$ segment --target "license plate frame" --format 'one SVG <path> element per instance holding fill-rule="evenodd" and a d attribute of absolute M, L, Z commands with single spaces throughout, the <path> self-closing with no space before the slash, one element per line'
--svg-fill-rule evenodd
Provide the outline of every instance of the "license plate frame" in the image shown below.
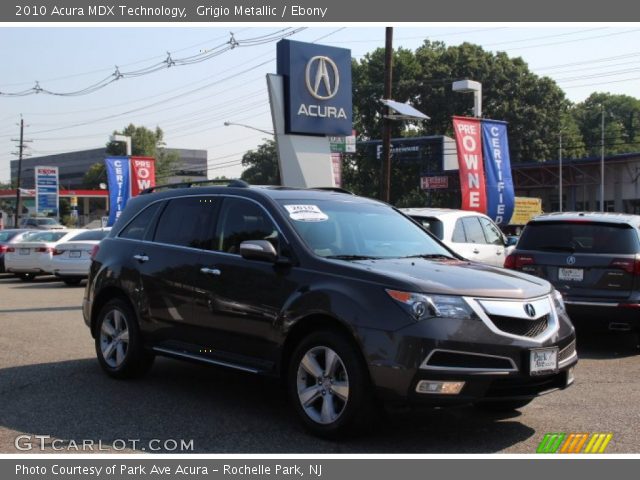
<path fill-rule="evenodd" d="M 570 268 L 560 267 L 558 271 L 558 279 L 563 281 L 582 282 L 584 279 L 584 269 L 580 268 Z"/>
<path fill-rule="evenodd" d="M 30 255 L 30 249 L 28 248 L 20 248 L 19 251 L 19 255 Z"/>
<path fill-rule="evenodd" d="M 535 376 L 556 373 L 558 372 L 558 354 L 559 350 L 558 347 L 546 347 L 548 348 L 532 349 L 530 351 L 530 375 Z"/>
<path fill-rule="evenodd" d="M 81 258 L 82 255 L 82 251 L 80 250 L 70 250 L 69 253 L 69 258 Z"/>

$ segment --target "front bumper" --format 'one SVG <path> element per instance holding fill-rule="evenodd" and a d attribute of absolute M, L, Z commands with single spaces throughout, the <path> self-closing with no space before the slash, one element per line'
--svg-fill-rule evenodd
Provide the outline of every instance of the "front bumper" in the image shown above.
<path fill-rule="evenodd" d="M 442 405 L 463 404 L 486 400 L 527 399 L 569 386 L 573 381 L 571 370 L 578 361 L 574 330 L 565 312 L 558 312 L 558 327 L 549 335 L 544 335 L 542 339 L 506 336 L 489 329 L 483 321 L 434 318 L 421 321 L 394 332 L 371 330 L 363 330 L 359 332 L 373 385 L 379 398 L 388 403 Z M 532 349 L 558 347 L 558 368 L 552 372 L 540 375 L 531 375 L 530 358 Z M 421 380 L 455 382 L 465 382 L 459 394 L 418 393 L 415 388 Z"/>

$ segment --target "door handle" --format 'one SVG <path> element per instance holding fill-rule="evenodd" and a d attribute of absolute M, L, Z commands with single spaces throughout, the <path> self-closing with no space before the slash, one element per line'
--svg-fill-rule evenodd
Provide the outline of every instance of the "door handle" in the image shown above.
<path fill-rule="evenodd" d="M 200 269 L 201 273 L 217 276 L 221 275 L 221 270 L 220 270 L 216 268 L 210 268 L 204 267 Z"/>
<path fill-rule="evenodd" d="M 497 255 L 501 255 L 503 252 L 500 250 L 499 249 L 496 253 Z"/>
<path fill-rule="evenodd" d="M 146 255 L 142 254 L 138 254 L 133 256 L 134 259 L 141 263 L 147 262 L 149 259 L 150 258 Z"/>
<path fill-rule="evenodd" d="M 474 249 L 473 252 L 475 254 L 479 254 L 479 250 L 478 249 Z"/>

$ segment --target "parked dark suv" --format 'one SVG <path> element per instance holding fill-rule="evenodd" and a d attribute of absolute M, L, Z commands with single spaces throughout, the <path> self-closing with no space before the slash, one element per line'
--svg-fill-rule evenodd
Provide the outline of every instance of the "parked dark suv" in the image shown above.
<path fill-rule="evenodd" d="M 334 191 L 254 187 L 235 181 L 226 186 L 170 189 L 134 197 L 94 254 L 83 306 L 84 318 L 93 335 L 100 365 L 110 376 L 122 378 L 144 374 L 156 354 L 284 378 L 293 406 L 305 426 L 318 435 L 333 435 L 366 422 L 376 401 L 405 404 L 445 405 L 471 403 L 489 409 L 514 409 L 524 406 L 539 394 L 565 388 L 573 381 L 572 368 L 577 361 L 574 331 L 560 298 L 547 281 L 532 276 L 462 260 L 408 217 L 384 203 Z"/>
<path fill-rule="evenodd" d="M 550 281 L 562 294 L 570 316 L 579 328 L 598 330 L 606 329 L 627 331 L 640 329 L 640 245 L 639 236 L 640 216 L 623 214 L 578 212 L 580 213 L 555 213 L 537 217 L 527 224 L 513 253 L 505 260 L 505 267 L 536 275 Z"/>

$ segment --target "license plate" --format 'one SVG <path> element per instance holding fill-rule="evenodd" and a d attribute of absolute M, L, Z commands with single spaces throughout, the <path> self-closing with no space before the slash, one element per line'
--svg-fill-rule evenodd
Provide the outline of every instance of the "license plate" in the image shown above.
<path fill-rule="evenodd" d="M 19 250 L 19 254 L 22 255 L 29 255 L 30 253 L 30 249 L 28 248 L 22 248 Z"/>
<path fill-rule="evenodd" d="M 531 375 L 538 375 L 555 372 L 558 368 L 558 363 L 557 359 L 558 355 L 558 348 L 537 349 L 530 351 L 530 371 Z"/>
<path fill-rule="evenodd" d="M 558 275 L 559 280 L 572 281 L 582 281 L 584 276 L 584 269 L 566 268 L 559 268 Z"/>
<path fill-rule="evenodd" d="M 80 258 L 82 253 L 80 250 L 71 250 L 69 253 L 69 257 L 72 258 Z"/>

